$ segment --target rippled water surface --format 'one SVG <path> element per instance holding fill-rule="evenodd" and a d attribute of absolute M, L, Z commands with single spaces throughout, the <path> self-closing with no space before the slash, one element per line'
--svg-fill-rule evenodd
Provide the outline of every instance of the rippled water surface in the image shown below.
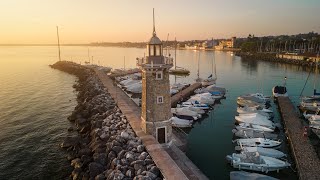
<path fill-rule="evenodd" d="M 76 78 L 71 75 L 49 68 L 48 65 L 57 61 L 57 47 L 0 47 L 0 167 L 0 179 L 23 179 L 38 178 L 42 179 L 49 177 L 56 179 L 64 177 L 68 172 L 69 163 L 65 160 L 65 154 L 58 146 L 66 135 L 69 124 L 67 117 L 76 106 L 75 95 L 72 86 Z M 236 113 L 236 99 L 239 95 L 258 91 L 270 95 L 273 86 L 282 84 L 284 76 L 288 77 L 287 85 L 290 96 L 295 103 L 299 101 L 298 97 L 309 71 L 295 66 L 278 64 L 259 61 L 258 62 L 242 60 L 228 52 L 201 51 L 200 56 L 199 76 L 205 78 L 211 74 L 213 56 L 216 60 L 218 79 L 218 85 L 226 87 L 228 91 L 226 99 L 221 101 L 209 115 L 200 122 L 195 124 L 188 136 L 188 143 L 187 155 L 210 179 L 229 179 L 229 172 L 233 169 L 225 162 L 225 156 L 234 152 L 234 146 L 231 142 L 232 138 L 231 131 L 234 125 L 234 117 Z M 136 57 L 144 55 L 145 50 L 133 48 L 94 47 L 90 49 L 90 56 L 94 63 L 115 68 L 134 68 Z M 189 69 L 192 73 L 187 77 L 170 77 L 171 82 L 183 82 L 192 83 L 197 77 L 199 51 L 181 50 L 177 52 L 177 65 Z M 88 60 L 88 48 L 67 46 L 61 49 L 63 59 L 83 63 Z M 291 170 L 286 170 L 276 177 L 293 179 L 297 178 Z M 307 84 L 304 94 L 312 94 L 312 79 Z M 274 121 L 279 121 L 279 115 L 277 114 Z M 287 150 L 285 145 L 282 150 Z M 277 110 L 273 104 L 273 110 Z"/>

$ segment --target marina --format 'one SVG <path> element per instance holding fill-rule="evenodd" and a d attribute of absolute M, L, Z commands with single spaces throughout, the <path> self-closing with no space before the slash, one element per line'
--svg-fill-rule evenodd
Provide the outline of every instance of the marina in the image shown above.
<path fill-rule="evenodd" d="M 229 178 L 229 172 L 235 170 L 226 163 L 225 156 L 234 152 L 234 145 L 231 141 L 233 135 L 231 131 L 234 126 L 234 116 L 236 115 L 237 107 L 236 101 L 238 96 L 251 92 L 256 92 L 261 88 L 256 81 L 264 81 L 263 90 L 267 95 L 271 95 L 271 88 L 283 80 L 283 72 L 285 69 L 288 77 L 287 86 L 290 97 L 295 105 L 300 101 L 298 96 L 301 91 L 301 87 L 297 87 L 296 84 L 303 84 L 309 72 L 301 70 L 298 66 L 268 63 L 259 61 L 255 63 L 243 60 L 241 58 L 233 56 L 226 52 L 216 52 L 217 66 L 219 67 L 217 83 L 222 85 L 227 88 L 226 99 L 215 105 L 213 110 L 206 116 L 193 124 L 193 128 L 187 132 L 188 135 L 181 138 L 184 143 L 182 143 L 186 152 L 187 157 L 209 178 Z M 177 55 L 185 58 L 184 65 L 191 70 L 190 76 L 177 78 L 177 77 L 170 75 L 170 82 L 193 84 L 194 80 L 197 76 L 197 68 L 190 68 L 198 66 L 196 61 L 197 53 L 190 51 L 181 51 L 177 50 Z M 295 173 L 288 169 L 275 173 L 267 173 L 271 176 L 282 179 L 287 176 L 291 179 L 296 179 Z M 123 63 L 116 64 L 109 60 L 111 57 L 106 55 L 99 57 L 104 60 L 99 63 L 116 68 L 123 68 Z M 201 60 L 205 63 L 211 63 L 212 52 L 205 52 L 201 54 Z M 201 66 L 202 62 L 200 65 L 200 76 L 205 77 L 211 72 L 211 67 Z M 66 53 L 75 56 L 81 56 L 82 51 L 86 48 L 78 47 L 76 51 L 69 49 Z M 133 53 L 132 59 L 145 51 L 138 49 L 129 49 L 129 54 L 126 54 L 127 58 Z M 92 52 L 99 51 L 107 52 L 112 50 L 122 54 L 123 49 L 93 48 Z M 277 113 L 276 105 L 271 105 L 275 115 L 274 121 L 280 121 L 280 117 Z M 135 60 L 127 61 L 127 67 L 132 69 L 135 68 Z M 306 88 L 305 94 L 312 94 L 312 88 Z M 272 73 L 272 76 L 263 76 L 263 71 Z M 281 147 L 282 151 L 287 152 L 291 152 L 287 147 Z M 117 87 L 116 96 L 118 96 L 122 90 Z M 307 83 L 307 87 L 311 87 L 312 84 Z M 34 49 L 30 47 L 28 51 Z M 234 72 L 231 77 L 230 72 Z M 50 50 L 54 51 L 54 47 Z"/>
<path fill-rule="evenodd" d="M 178 1 L 142 1 L 98 1 L 64 2 L 31 0 L 27 1 L 12 0 L 1 2 L 3 27 L 0 36 L 0 148 L 0 179 L 130 180 L 261 180 L 320 180 L 320 30 L 319 21 L 315 13 L 320 11 L 320 1 L 242 1 Z"/>

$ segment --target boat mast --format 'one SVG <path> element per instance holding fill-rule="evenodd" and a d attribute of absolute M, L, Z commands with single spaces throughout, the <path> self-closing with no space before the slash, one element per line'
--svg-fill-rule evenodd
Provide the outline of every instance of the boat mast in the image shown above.
<path fill-rule="evenodd" d="M 316 58 L 315 61 L 315 67 L 316 65 L 315 69 L 314 84 L 314 95 L 318 94 L 317 93 L 316 90 L 316 86 L 318 71 L 318 62 L 317 61 L 319 53 L 318 53 Z"/>
<path fill-rule="evenodd" d="M 177 62 L 176 57 L 176 53 L 177 45 L 176 36 L 175 39 L 175 70 L 176 68 L 176 60 Z"/>
<path fill-rule="evenodd" d="M 87 50 L 88 54 L 88 62 L 90 63 L 91 62 L 90 57 L 89 50 L 89 46 L 88 48 L 88 52 Z"/>
<path fill-rule="evenodd" d="M 198 66 L 197 77 L 199 80 L 199 73 L 200 59 L 200 52 L 199 50 L 198 61 Z"/>
<path fill-rule="evenodd" d="M 168 44 L 169 32 L 167 35 L 166 48 L 166 55 L 170 55 L 168 53 Z"/>
<path fill-rule="evenodd" d="M 58 26 L 56 26 L 57 34 L 58 46 L 59 60 L 60 61 L 61 61 L 61 57 L 60 46 L 59 37 L 59 33 Z"/>

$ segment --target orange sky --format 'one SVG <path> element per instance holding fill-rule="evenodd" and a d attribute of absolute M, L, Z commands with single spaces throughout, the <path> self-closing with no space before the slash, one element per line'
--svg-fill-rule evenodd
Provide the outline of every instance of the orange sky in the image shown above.
<path fill-rule="evenodd" d="M 59 25 L 61 43 L 76 43 L 134 41 L 147 41 L 151 35 L 152 31 L 152 8 L 155 7 L 156 19 L 156 27 L 158 36 L 162 39 L 165 39 L 168 32 L 171 40 L 176 36 L 178 40 L 183 40 L 217 38 L 228 38 L 232 36 L 246 36 L 250 33 L 257 36 L 262 35 L 292 34 L 313 31 L 320 32 L 320 22 L 314 12 L 320 12 L 320 1 L 314 0 L 303 1 L 295 0 L 276 0 L 262 1 L 258 0 L 254 1 L 248 0 L 210 0 L 188 1 L 176 0 L 172 1 L 168 0 L 157 1 L 151 0 L 121 0 L 117 1 L 107 0 L 4 0 L 0 2 L 0 10 L 1 14 L 0 19 L 1 26 L 0 33 L 0 44 L 15 43 L 56 43 L 56 26 Z"/>

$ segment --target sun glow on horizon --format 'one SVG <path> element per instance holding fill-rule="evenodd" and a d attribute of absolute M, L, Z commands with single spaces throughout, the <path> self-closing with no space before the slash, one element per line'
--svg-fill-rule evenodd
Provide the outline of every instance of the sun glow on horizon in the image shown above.
<path fill-rule="evenodd" d="M 232 36 L 244 37 L 251 33 L 257 36 L 266 35 L 293 34 L 313 31 L 320 32 L 320 24 L 314 12 L 320 12 L 320 1 L 312 0 L 304 2 L 296 0 L 285 0 L 280 2 L 276 0 L 264 1 L 256 1 L 244 0 L 240 2 L 230 0 L 226 1 L 214 0 L 215 1 L 206 0 L 187 2 L 179 0 L 172 2 L 168 0 L 160 1 L 150 1 L 146 0 L 136 1 L 122 1 L 94 0 L 90 1 L 80 0 L 70 0 L 66 1 L 60 0 L 53 1 L 47 0 L 12 0 L 0 2 L 0 10 L 2 14 L 0 18 L 1 25 L 0 44 L 52 44 L 56 43 L 56 26 L 59 26 L 61 44 L 78 43 L 103 42 L 145 42 L 150 38 L 152 31 L 152 8 L 155 7 L 156 25 L 157 34 L 162 40 L 166 39 L 168 32 L 170 35 L 170 39 L 186 40 L 216 38 L 228 38 Z"/>

